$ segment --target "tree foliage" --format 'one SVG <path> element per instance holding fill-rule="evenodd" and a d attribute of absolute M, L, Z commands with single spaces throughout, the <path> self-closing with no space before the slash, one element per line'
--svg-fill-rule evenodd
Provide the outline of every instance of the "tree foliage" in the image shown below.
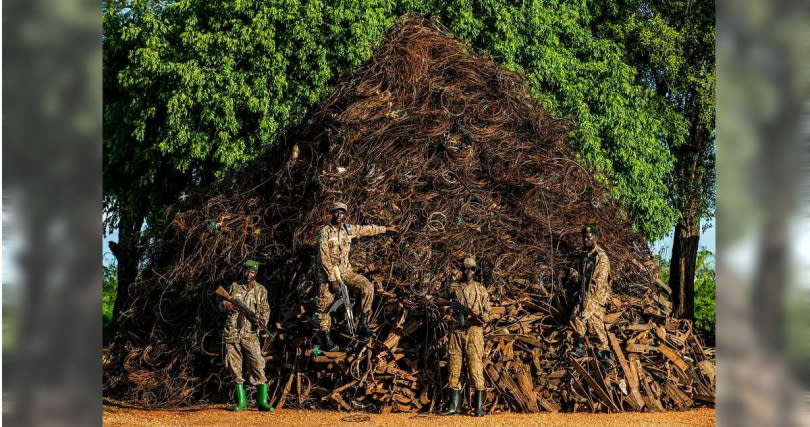
<path fill-rule="evenodd" d="M 596 2 L 590 6 L 601 16 L 594 26 L 594 31 L 607 37 L 619 44 L 626 60 L 638 69 L 638 82 L 653 89 L 663 102 L 661 114 L 681 119 L 665 121 L 670 126 L 669 137 L 662 140 L 672 153 L 675 167 L 670 177 L 670 203 L 678 212 L 680 217 L 699 225 L 700 219 L 713 216 L 715 201 L 715 131 L 716 111 L 715 88 L 716 76 L 715 39 L 715 11 L 713 3 L 688 0 L 651 1 L 645 0 L 620 0 L 612 3 Z"/>
<path fill-rule="evenodd" d="M 668 181 L 675 162 L 665 142 L 676 140 L 687 132 L 688 122 L 644 81 L 623 39 L 600 33 L 598 22 L 608 16 L 585 1 L 426 0 L 322 1 L 282 0 L 209 2 L 200 0 L 160 1 L 107 2 L 104 18 L 105 149 L 104 153 L 105 211 L 111 228 L 123 214 L 143 218 L 157 213 L 191 187 L 216 180 L 231 169 L 258 157 L 304 117 L 308 110 L 328 93 L 332 82 L 367 60 L 398 16 L 415 11 L 435 18 L 500 64 L 526 74 L 530 90 L 553 115 L 573 117 L 572 139 L 584 161 L 613 183 L 613 195 L 624 200 L 637 228 L 651 239 L 660 238 L 673 224 L 676 214 L 669 199 Z"/>
<path fill-rule="evenodd" d="M 662 114 L 682 117 L 688 126 L 679 130 L 673 127 L 669 136 L 663 139 L 673 157 L 674 167 L 669 178 L 669 203 L 677 212 L 671 264 L 670 285 L 673 291 L 673 309 L 678 317 L 694 318 L 695 285 L 701 219 L 713 216 L 715 201 L 715 85 L 716 76 L 714 4 L 710 2 L 695 2 L 688 0 L 651 1 L 645 0 L 620 0 L 610 3 L 593 4 L 602 18 L 596 21 L 595 31 L 619 43 L 627 61 L 638 67 L 641 84 L 653 88 L 662 102 Z"/>

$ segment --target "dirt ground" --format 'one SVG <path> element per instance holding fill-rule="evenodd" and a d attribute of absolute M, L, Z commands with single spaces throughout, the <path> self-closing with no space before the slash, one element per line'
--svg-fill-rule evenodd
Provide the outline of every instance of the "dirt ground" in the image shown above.
<path fill-rule="evenodd" d="M 289 409 L 284 409 L 269 413 L 261 413 L 254 410 L 234 414 L 223 405 L 171 410 L 153 411 L 104 406 L 103 420 L 104 426 L 195 426 L 204 425 L 255 426 L 272 424 L 278 426 L 407 426 L 527 426 L 570 426 L 597 425 L 601 427 L 633 425 L 638 426 L 715 426 L 715 409 L 698 409 L 681 412 L 601 414 L 582 413 L 496 414 L 479 418 L 468 416 L 443 417 L 435 415 L 404 413 L 388 414 L 371 414 Z"/>

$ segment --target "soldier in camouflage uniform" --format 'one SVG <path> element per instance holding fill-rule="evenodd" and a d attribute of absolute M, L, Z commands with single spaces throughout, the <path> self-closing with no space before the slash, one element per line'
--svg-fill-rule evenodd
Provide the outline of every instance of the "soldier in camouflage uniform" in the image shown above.
<path fill-rule="evenodd" d="M 605 310 L 605 305 L 609 302 L 611 289 L 608 279 L 610 272 L 610 263 L 606 254 L 602 248 L 597 245 L 598 229 L 592 225 L 585 225 L 581 231 L 583 242 L 583 252 L 576 269 L 570 269 L 569 274 L 569 279 L 576 287 L 579 300 L 571 317 L 571 324 L 576 333 L 575 346 L 571 353 L 575 357 L 585 357 L 584 342 L 587 329 L 599 339 L 599 357 L 603 362 L 609 359 L 610 355 L 604 322 Z"/>
<path fill-rule="evenodd" d="M 472 316 L 459 310 L 455 310 L 454 323 L 449 336 L 449 373 L 448 384 L 451 391 L 450 405 L 444 415 L 453 415 L 459 413 L 459 408 L 461 389 L 460 380 L 462 372 L 463 356 L 466 355 L 468 371 L 472 379 L 475 392 L 473 405 L 475 410 L 475 416 L 483 416 L 483 392 L 485 388 L 483 373 L 484 343 L 483 328 L 491 319 L 491 309 L 487 290 L 481 283 L 474 280 L 476 266 L 475 258 L 466 258 L 464 262 L 465 272 L 465 281 L 461 283 L 452 283 L 444 296 L 451 301 L 456 302 L 470 311 Z"/>
<path fill-rule="evenodd" d="M 220 308 L 228 312 L 223 333 L 223 339 L 226 354 L 225 359 L 226 366 L 231 373 L 235 382 L 237 401 L 234 411 L 242 411 L 246 409 L 247 403 L 242 371 L 243 353 L 247 358 L 248 377 L 250 384 L 257 387 L 257 406 L 260 411 L 272 411 L 273 409 L 267 402 L 267 380 L 264 373 L 265 361 L 261 353 L 257 328 L 228 301 L 222 301 Z M 243 264 L 244 270 L 244 281 L 232 283 L 228 291 L 232 298 L 241 302 L 249 309 L 266 325 L 270 314 L 267 292 L 264 286 L 255 281 L 258 268 L 258 261 L 248 260 Z"/>
<path fill-rule="evenodd" d="M 373 336 L 372 332 L 368 325 L 368 319 L 371 312 L 374 293 L 374 286 L 367 278 L 355 272 L 349 261 L 349 256 L 352 239 L 367 236 L 371 236 L 387 232 L 398 232 L 398 228 L 394 226 L 364 225 L 351 225 L 345 222 L 347 214 L 347 206 L 343 203 L 337 202 L 332 205 L 330 209 L 332 216 L 331 222 L 322 228 L 318 237 L 319 261 L 319 291 L 316 300 L 318 312 L 316 318 L 321 333 L 322 343 L 325 348 L 333 351 L 337 349 L 330 336 L 331 320 L 329 309 L 334 300 L 334 293 L 339 291 L 339 279 L 342 279 L 350 291 L 360 296 L 360 314 L 357 332 L 362 336 Z"/>

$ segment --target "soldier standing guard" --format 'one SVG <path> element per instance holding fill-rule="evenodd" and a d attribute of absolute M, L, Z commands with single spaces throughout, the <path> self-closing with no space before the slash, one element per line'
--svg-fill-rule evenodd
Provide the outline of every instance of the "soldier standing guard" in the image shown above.
<path fill-rule="evenodd" d="M 599 339 L 599 357 L 602 362 L 609 360 L 610 355 L 604 322 L 605 306 L 609 302 L 611 289 L 608 279 L 610 272 L 610 264 L 607 256 L 603 249 L 596 244 L 599 233 L 595 225 L 587 225 L 582 228 L 583 252 L 576 269 L 569 269 L 569 279 L 578 288 L 579 301 L 571 317 L 571 324 L 576 333 L 575 342 L 575 347 L 570 354 L 575 357 L 582 357 L 586 355 L 584 347 L 586 328 Z"/>
<path fill-rule="evenodd" d="M 319 257 L 319 291 L 316 300 L 318 310 L 317 319 L 322 337 L 322 343 L 325 348 L 331 351 L 337 350 L 337 346 L 333 342 L 330 335 L 331 321 L 329 309 L 334 299 L 333 293 L 339 290 L 339 280 L 342 280 L 351 291 L 359 294 L 361 314 L 358 325 L 358 333 L 362 336 L 372 336 L 373 334 L 368 325 L 368 319 L 371 312 L 374 293 L 374 286 L 367 278 L 353 271 L 349 258 L 352 239 L 361 237 L 371 236 L 388 232 L 398 232 L 398 228 L 394 226 L 364 225 L 351 225 L 345 222 L 348 208 L 344 203 L 338 202 L 331 205 L 330 212 L 332 216 L 330 223 L 323 227 L 319 234 L 318 241 Z"/>
<path fill-rule="evenodd" d="M 234 379 L 237 403 L 233 411 L 244 411 L 247 406 L 242 369 L 243 353 L 247 358 L 248 378 L 251 385 L 257 386 L 257 406 L 260 411 L 270 411 L 274 409 L 267 402 L 268 393 L 267 380 L 264 372 L 265 361 L 261 353 L 257 328 L 237 309 L 235 305 L 227 301 L 222 301 L 220 309 L 229 311 L 223 332 L 223 340 L 226 349 L 225 364 Z M 228 291 L 232 298 L 241 302 L 258 317 L 265 326 L 269 318 L 270 312 L 266 288 L 255 280 L 258 268 L 258 261 L 248 260 L 243 264 L 244 270 L 244 281 L 232 283 Z"/>
<path fill-rule="evenodd" d="M 487 290 L 481 283 L 474 280 L 476 265 L 475 258 L 464 258 L 465 279 L 464 283 L 451 283 L 446 296 L 455 304 L 455 321 L 449 337 L 449 373 L 448 384 L 451 391 L 451 400 L 447 411 L 442 415 L 454 415 L 459 413 L 459 407 L 461 391 L 460 379 L 462 370 L 462 356 L 466 354 L 468 370 L 472 379 L 475 391 L 474 400 L 474 415 L 478 417 L 483 416 L 483 396 L 484 386 L 483 367 L 484 347 L 483 326 L 491 320 L 491 309 Z"/>

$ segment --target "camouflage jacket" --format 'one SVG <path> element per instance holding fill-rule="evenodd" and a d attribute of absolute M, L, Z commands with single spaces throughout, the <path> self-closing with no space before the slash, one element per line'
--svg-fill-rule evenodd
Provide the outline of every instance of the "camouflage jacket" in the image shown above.
<path fill-rule="evenodd" d="M 337 280 L 333 269 L 337 267 L 341 272 L 351 270 L 349 259 L 352 239 L 356 238 L 381 234 L 386 232 L 386 227 L 375 225 L 356 225 L 344 224 L 341 226 L 336 226 L 330 223 L 323 227 L 320 232 L 318 238 L 318 246 L 319 252 L 318 256 L 321 280 L 325 279 L 330 282 Z"/>
<path fill-rule="evenodd" d="M 266 288 L 258 282 L 254 282 L 253 288 L 247 292 L 246 285 L 235 282 L 229 286 L 228 292 L 233 298 L 242 302 L 266 325 L 270 315 L 270 310 Z M 246 336 L 257 333 L 257 328 L 242 314 L 238 312 L 229 312 L 225 322 L 225 326 L 223 330 L 223 340 L 226 342 L 237 342 L 240 336 Z M 221 303 L 221 309 L 224 309 L 224 300 Z"/>
<path fill-rule="evenodd" d="M 491 321 L 491 307 L 488 292 L 480 282 L 474 281 L 469 282 L 455 283 L 450 284 L 443 296 L 451 301 L 455 301 L 470 309 L 472 313 L 481 317 L 486 322 Z"/>
<path fill-rule="evenodd" d="M 602 248 L 597 245 L 591 251 L 584 253 L 579 261 L 578 266 L 580 293 L 584 305 L 604 306 L 609 302 L 611 289 L 608 278 L 610 273 L 610 263 L 606 254 Z"/>

